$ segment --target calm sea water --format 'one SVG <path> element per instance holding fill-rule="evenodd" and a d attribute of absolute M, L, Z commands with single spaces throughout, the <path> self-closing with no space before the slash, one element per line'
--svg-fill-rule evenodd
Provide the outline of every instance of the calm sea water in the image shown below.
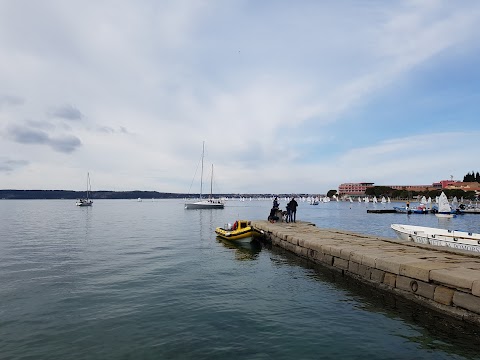
<path fill-rule="evenodd" d="M 254 243 L 242 245 L 219 241 L 214 234 L 214 228 L 239 218 L 266 219 L 271 205 L 270 201 L 228 202 L 224 210 L 184 210 L 182 200 L 146 200 L 142 202 L 122 200 L 97 200 L 92 208 L 78 208 L 69 200 L 33 200 L 29 201 L 0 201 L 0 359 L 376 359 L 449 359 L 480 358 L 478 333 L 471 329 L 372 289 L 358 286 L 355 282 L 275 248 L 266 248 Z M 466 215 L 441 222 L 433 215 L 366 214 L 366 204 L 332 203 L 316 206 L 300 203 L 297 215 L 299 219 L 314 222 L 317 226 L 343 229 L 395 238 L 390 223 L 403 223 L 459 229 L 480 232 L 479 215 Z"/>

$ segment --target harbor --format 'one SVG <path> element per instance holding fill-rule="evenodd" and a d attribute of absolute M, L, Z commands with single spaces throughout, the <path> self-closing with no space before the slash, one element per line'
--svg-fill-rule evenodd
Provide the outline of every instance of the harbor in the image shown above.
<path fill-rule="evenodd" d="M 267 221 L 253 221 L 252 226 L 261 233 L 263 239 L 300 257 L 337 271 L 360 282 L 396 295 L 453 318 L 475 325 L 480 327 L 480 254 L 459 250 L 420 244 L 376 236 L 372 236 L 341 230 L 320 228 L 309 222 L 285 223 L 271 223 Z"/>

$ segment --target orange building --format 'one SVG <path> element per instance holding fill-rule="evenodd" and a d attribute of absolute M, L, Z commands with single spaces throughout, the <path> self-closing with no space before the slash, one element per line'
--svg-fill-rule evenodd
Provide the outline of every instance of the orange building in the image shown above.
<path fill-rule="evenodd" d="M 478 195 L 480 192 L 480 183 L 476 182 L 456 182 L 448 184 L 445 188 L 448 189 L 460 189 L 464 191 L 475 191 Z"/>

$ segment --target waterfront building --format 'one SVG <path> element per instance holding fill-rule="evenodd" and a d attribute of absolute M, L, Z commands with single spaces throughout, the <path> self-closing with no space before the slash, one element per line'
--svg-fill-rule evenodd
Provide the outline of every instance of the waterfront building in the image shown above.
<path fill-rule="evenodd" d="M 360 182 L 362 183 L 344 183 L 339 185 L 338 192 L 340 196 L 360 196 L 365 195 L 366 188 L 373 187 L 375 183 L 364 182 Z"/>

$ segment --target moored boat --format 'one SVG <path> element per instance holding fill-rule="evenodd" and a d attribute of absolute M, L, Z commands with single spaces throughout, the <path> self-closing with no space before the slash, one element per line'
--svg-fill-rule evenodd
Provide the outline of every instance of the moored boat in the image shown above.
<path fill-rule="evenodd" d="M 406 207 L 398 207 L 396 206 L 392 208 L 398 213 L 402 213 L 411 214 L 412 212 L 412 210 L 410 208 Z"/>
<path fill-rule="evenodd" d="M 445 218 L 451 218 L 455 216 L 456 211 L 452 211 L 452 209 L 444 192 L 442 192 L 439 198 L 438 203 L 438 211 L 434 214 L 438 217 Z"/>
<path fill-rule="evenodd" d="M 87 173 L 87 181 L 86 198 L 83 198 L 77 199 L 76 204 L 76 206 L 84 207 L 88 206 L 92 206 L 93 202 L 89 197 L 89 193 L 91 192 L 91 187 L 89 173 Z"/>
<path fill-rule="evenodd" d="M 200 200 L 195 202 L 191 202 L 185 203 L 184 208 L 189 210 L 192 209 L 196 210 L 197 209 L 224 209 L 224 202 L 219 199 L 215 199 L 213 196 L 213 163 L 212 165 L 210 187 L 210 195 L 208 199 L 202 199 L 203 183 L 203 165 L 205 145 L 203 141 L 201 164 L 200 190 Z"/>
<path fill-rule="evenodd" d="M 457 249 L 480 252 L 480 234 L 476 233 L 471 233 L 463 231 L 417 226 L 397 224 L 392 224 L 391 227 L 396 233 L 401 240 L 412 241 L 417 243 L 434 245 L 437 246 L 444 246 Z"/>
<path fill-rule="evenodd" d="M 250 221 L 244 220 L 238 220 L 232 225 L 228 224 L 223 227 L 217 227 L 215 232 L 220 238 L 230 240 L 240 240 L 250 238 L 254 235 L 254 230 L 252 226 Z"/>

